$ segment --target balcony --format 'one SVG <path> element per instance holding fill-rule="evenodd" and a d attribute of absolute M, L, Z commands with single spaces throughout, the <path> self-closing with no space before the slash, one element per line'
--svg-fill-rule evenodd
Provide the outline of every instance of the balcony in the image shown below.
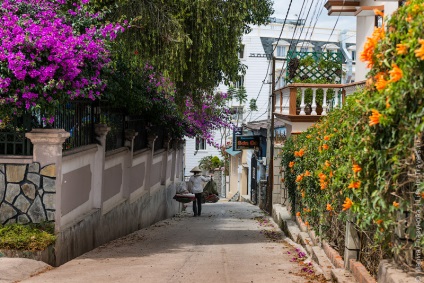
<path fill-rule="evenodd" d="M 358 6 L 360 6 L 360 1 L 345 0 L 345 1 L 332 0 L 328 0 L 325 4 L 324 6 L 328 11 L 328 15 L 345 16 L 354 16 L 357 11 Z"/>
<path fill-rule="evenodd" d="M 332 109 L 341 107 L 347 95 L 354 93 L 356 90 L 364 87 L 365 81 L 347 84 L 320 84 L 298 83 L 294 83 L 274 91 L 275 98 L 274 113 L 276 117 L 288 122 L 317 122 L 321 116 L 325 116 Z"/>

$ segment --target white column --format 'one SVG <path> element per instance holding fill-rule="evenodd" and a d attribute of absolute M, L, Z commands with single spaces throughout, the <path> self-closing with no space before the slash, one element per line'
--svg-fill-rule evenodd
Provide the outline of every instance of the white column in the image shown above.
<path fill-rule="evenodd" d="M 311 115 L 317 115 L 316 108 L 317 108 L 316 99 L 316 90 L 317 90 L 316 88 L 312 88 L 313 94 L 313 98 L 311 107 L 312 109 Z"/>
<path fill-rule="evenodd" d="M 290 88 L 286 88 L 284 89 L 283 90 L 283 95 L 282 93 L 283 98 L 282 109 L 282 114 L 285 115 L 289 115 L 290 109 Z"/>
<path fill-rule="evenodd" d="M 335 90 L 335 95 L 334 93 L 335 97 L 334 104 L 334 108 L 340 107 L 339 106 L 339 95 L 338 90 Z"/>
<path fill-rule="evenodd" d="M 326 88 L 324 88 L 323 91 L 323 102 L 322 107 L 323 109 L 321 115 L 327 115 L 327 93 L 328 89 Z"/>

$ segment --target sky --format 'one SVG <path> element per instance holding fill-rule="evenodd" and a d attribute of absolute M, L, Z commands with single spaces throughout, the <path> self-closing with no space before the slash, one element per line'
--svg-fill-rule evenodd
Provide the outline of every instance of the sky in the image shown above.
<path fill-rule="evenodd" d="M 312 5 L 306 24 L 308 27 L 318 1 L 317 11 L 319 11 L 326 2 L 326 0 L 294 0 L 293 1 L 289 12 L 288 19 L 297 19 L 301 13 L 301 19 L 305 19 L 308 13 L 309 8 Z M 337 22 L 338 15 L 328 17 L 328 12 L 326 8 L 323 8 L 321 15 L 317 23 L 317 27 L 333 28 L 337 20 L 336 29 L 341 29 L 356 30 L 356 21 L 354 16 L 340 16 Z M 274 9 L 275 11 L 273 17 L 284 19 L 286 15 L 290 1 L 291 0 L 274 0 Z M 305 1 L 302 14 L 301 11 L 302 5 L 304 1 Z M 312 26 L 315 22 L 315 15 L 312 22 Z"/>

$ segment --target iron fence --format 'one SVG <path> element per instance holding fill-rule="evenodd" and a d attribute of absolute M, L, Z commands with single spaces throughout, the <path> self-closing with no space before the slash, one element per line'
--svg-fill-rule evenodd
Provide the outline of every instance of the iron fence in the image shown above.
<path fill-rule="evenodd" d="M 63 129 L 70 133 L 70 137 L 64 142 L 63 149 L 67 150 L 94 143 L 94 125 L 96 121 L 94 115 L 93 101 L 72 101 L 60 107 L 57 110 L 55 114 L 55 120 L 52 128 Z"/>
<path fill-rule="evenodd" d="M 131 129 L 135 130 L 138 134 L 134 139 L 134 151 L 136 151 L 144 149 L 148 147 L 148 136 L 147 125 L 145 121 L 142 117 L 138 116 L 130 116 L 127 121 L 126 126 L 127 129 Z"/>
<path fill-rule="evenodd" d="M 94 128 L 95 124 L 106 124 L 110 129 L 106 137 L 106 151 L 110 151 L 124 146 L 125 142 L 125 129 L 132 129 L 139 133 L 134 139 L 134 150 L 137 151 L 148 147 L 148 134 L 151 132 L 156 133 L 158 137 L 155 141 L 155 150 L 159 150 L 164 148 L 164 141 L 165 133 L 162 127 L 147 127 L 147 124 L 141 116 L 126 116 L 124 110 L 111 107 L 105 102 L 94 102 L 86 100 L 79 101 L 71 101 L 59 107 L 54 114 L 54 123 L 48 126 L 51 128 L 62 129 L 70 133 L 70 137 L 64 142 L 63 149 L 64 151 L 95 143 L 96 142 Z M 32 155 L 33 144 L 25 137 L 25 133 L 30 131 L 34 128 L 43 128 L 47 126 L 41 118 L 43 114 L 34 112 L 26 114 L 21 117 L 12 117 L 0 124 L 0 155 Z"/>
<path fill-rule="evenodd" d="M 124 146 L 125 140 L 125 113 L 123 109 L 116 108 L 112 107 L 105 102 L 101 102 L 96 105 L 95 109 L 96 117 L 96 121 L 102 124 L 106 124 L 110 129 L 106 137 L 106 151 L 110 151 Z"/>
<path fill-rule="evenodd" d="M 32 119 L 31 115 L 25 115 L 18 117 L 6 117 L 5 120 L 0 123 L 0 155 L 19 155 L 23 156 L 32 154 L 32 144 L 29 139 L 25 138 L 25 133 L 29 131 L 32 127 Z"/>

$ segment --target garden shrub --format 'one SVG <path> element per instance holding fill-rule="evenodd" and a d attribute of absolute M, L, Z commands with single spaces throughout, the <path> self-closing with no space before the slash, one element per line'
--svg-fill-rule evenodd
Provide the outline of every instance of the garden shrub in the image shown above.
<path fill-rule="evenodd" d="M 337 237 L 342 233 L 334 233 L 347 219 L 351 220 L 360 234 L 362 245 L 360 260 L 366 264 L 371 273 L 375 274 L 381 258 L 393 255 L 405 267 L 420 263 L 408 260 L 408 250 L 424 248 L 424 239 L 421 235 L 424 198 L 424 185 L 422 181 L 421 163 L 422 153 L 417 144 L 423 143 L 424 117 L 424 29 L 424 0 L 415 0 L 406 2 L 405 6 L 396 11 L 386 23 L 387 27 L 377 28 L 366 44 L 361 59 L 366 61 L 371 68 L 365 89 L 349 97 L 342 109 L 333 110 L 330 114 L 298 137 L 289 139 L 282 152 L 282 166 L 285 173 L 285 184 L 289 191 L 292 206 L 311 228 L 329 240 L 334 246 L 343 247 Z M 399 241 L 395 232 L 399 226 L 405 233 L 405 238 L 411 241 Z"/>

